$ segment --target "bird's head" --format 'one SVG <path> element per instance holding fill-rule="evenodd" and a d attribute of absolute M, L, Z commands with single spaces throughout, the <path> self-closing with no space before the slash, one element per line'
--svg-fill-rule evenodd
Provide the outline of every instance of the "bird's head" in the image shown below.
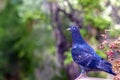
<path fill-rule="evenodd" d="M 82 44 L 85 43 L 85 42 L 80 33 L 79 28 L 75 25 L 71 25 L 67 30 L 71 32 L 72 34 L 72 40 L 73 44 L 78 43 Z"/>
<path fill-rule="evenodd" d="M 68 28 L 66 29 L 69 31 L 74 32 L 78 32 L 79 30 L 77 26 L 73 25 L 72 25 Z"/>

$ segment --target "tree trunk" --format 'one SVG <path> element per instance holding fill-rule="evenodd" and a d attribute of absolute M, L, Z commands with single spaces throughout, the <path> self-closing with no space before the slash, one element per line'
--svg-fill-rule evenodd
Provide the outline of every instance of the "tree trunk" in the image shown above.
<path fill-rule="evenodd" d="M 8 73 L 6 73 L 5 76 L 5 80 L 20 80 L 19 74 L 13 75 L 12 75 Z"/>
<path fill-rule="evenodd" d="M 69 65 L 64 65 L 64 61 L 66 57 L 65 56 L 64 54 L 65 52 L 66 51 L 71 47 L 67 45 L 69 45 L 68 42 L 67 42 L 65 37 L 62 31 L 62 20 L 60 19 L 61 17 L 59 13 L 60 13 L 60 11 L 56 3 L 54 2 L 50 2 L 52 3 L 49 3 L 51 15 L 52 23 L 54 31 L 54 33 L 56 40 L 56 54 L 59 62 L 61 66 L 61 68 L 63 68 L 66 72 L 68 76 L 69 80 L 74 80 L 77 76 L 79 69 L 78 71 L 78 66 L 77 66 L 73 63 Z"/>

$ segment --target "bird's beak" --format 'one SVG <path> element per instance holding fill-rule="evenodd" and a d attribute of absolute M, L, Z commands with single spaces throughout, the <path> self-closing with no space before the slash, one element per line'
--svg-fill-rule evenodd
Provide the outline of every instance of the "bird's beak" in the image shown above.
<path fill-rule="evenodd" d="M 65 29 L 68 31 L 69 31 L 72 29 L 70 28 Z"/>

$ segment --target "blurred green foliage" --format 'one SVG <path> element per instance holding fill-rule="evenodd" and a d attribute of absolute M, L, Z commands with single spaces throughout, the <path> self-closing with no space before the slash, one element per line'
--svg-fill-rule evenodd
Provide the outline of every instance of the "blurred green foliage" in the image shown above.
<path fill-rule="evenodd" d="M 93 9 L 93 8 L 100 9 L 102 7 L 99 6 L 100 0 L 93 1 L 87 0 L 78 0 L 79 3 L 82 7 L 87 9 L 88 11 L 88 8 Z"/>
<path fill-rule="evenodd" d="M 98 49 L 97 51 L 96 49 L 96 53 L 102 57 L 103 58 L 107 58 L 107 56 L 104 52 L 104 51 Z"/>
<path fill-rule="evenodd" d="M 120 36 L 119 33 L 120 35 L 120 30 L 118 29 L 111 29 L 111 31 L 107 32 L 109 35 L 109 36 L 114 38 L 115 37 L 119 37 Z"/>
<path fill-rule="evenodd" d="M 71 51 L 65 53 L 66 58 L 64 62 L 65 65 L 69 64 L 73 61 L 72 56 L 70 52 Z"/>
<path fill-rule="evenodd" d="M 84 19 L 84 25 L 87 26 L 92 26 L 99 29 L 103 30 L 109 26 L 110 24 L 110 22 L 103 18 L 102 17 L 100 13 L 100 12 L 104 10 L 102 7 L 101 5 L 100 7 L 100 4 L 101 0 L 92 1 L 88 0 L 78 0 L 78 1 L 81 6 L 83 11 L 84 11 L 84 16 L 85 14 Z"/>
<path fill-rule="evenodd" d="M 27 22 L 22 22 L 22 18 L 19 17 L 17 6 L 18 6 L 22 3 L 21 2 L 20 0 L 8 0 L 7 2 L 6 0 L 6 5 L 4 9 L 0 12 L 0 44 L 0 73 L 4 76 L 1 76 L 5 78 L 5 76 L 10 75 L 8 76 L 13 76 L 20 77 L 21 79 L 32 74 L 33 75 L 32 71 L 33 72 L 35 65 L 35 59 L 33 54 L 34 48 L 35 50 L 34 40 L 32 36 L 32 25 L 28 26 L 31 22 L 30 20 L 25 21 Z M 3 80 L 5 79 L 0 79 Z"/>

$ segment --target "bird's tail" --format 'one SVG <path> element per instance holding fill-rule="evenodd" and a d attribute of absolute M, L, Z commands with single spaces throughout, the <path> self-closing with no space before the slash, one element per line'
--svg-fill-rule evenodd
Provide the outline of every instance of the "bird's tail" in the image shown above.
<path fill-rule="evenodd" d="M 112 65 L 108 62 L 104 60 L 101 60 L 99 66 L 97 66 L 100 70 L 104 71 L 113 75 L 117 75 L 112 71 Z"/>

